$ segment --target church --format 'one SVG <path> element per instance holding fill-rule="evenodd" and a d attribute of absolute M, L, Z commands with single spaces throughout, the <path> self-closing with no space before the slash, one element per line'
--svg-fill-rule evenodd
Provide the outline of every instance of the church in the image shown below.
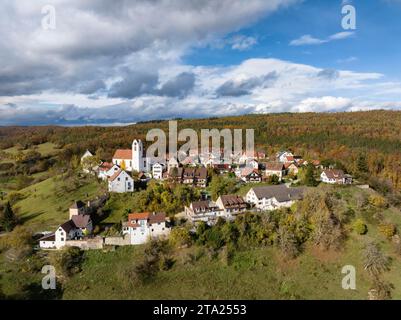
<path fill-rule="evenodd" d="M 130 172 L 135 171 L 139 172 L 144 171 L 149 171 L 148 165 L 145 157 L 144 156 L 144 150 L 142 141 L 135 139 L 132 144 L 132 149 L 118 149 L 116 150 L 112 159 L 113 164 L 117 165 L 122 169 Z"/>

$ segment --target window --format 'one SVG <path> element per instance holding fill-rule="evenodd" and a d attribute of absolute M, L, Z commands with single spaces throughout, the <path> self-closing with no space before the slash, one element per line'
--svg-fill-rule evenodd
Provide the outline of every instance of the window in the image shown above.
<path fill-rule="evenodd" d="M 128 181 L 128 177 L 126 177 L 125 180 Z"/>
<path fill-rule="evenodd" d="M 154 232 L 154 229 L 151 229 L 152 232 Z"/>
<path fill-rule="evenodd" d="M 61 238 L 61 241 L 64 241 L 64 238 Z"/>
<path fill-rule="evenodd" d="M 118 181 L 120 181 L 120 178 L 118 178 Z"/>

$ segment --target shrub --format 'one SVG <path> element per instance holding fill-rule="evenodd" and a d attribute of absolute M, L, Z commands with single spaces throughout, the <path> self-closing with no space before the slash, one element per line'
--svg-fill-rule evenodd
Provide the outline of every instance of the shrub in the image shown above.
<path fill-rule="evenodd" d="M 379 232 L 387 238 L 390 239 L 395 235 L 396 231 L 396 227 L 394 224 L 388 223 L 382 223 L 378 228 Z"/>
<path fill-rule="evenodd" d="M 358 219 L 353 223 L 352 227 L 354 231 L 361 235 L 362 235 L 366 234 L 368 230 L 367 226 L 362 219 Z"/>
<path fill-rule="evenodd" d="M 174 246 L 179 247 L 186 246 L 190 246 L 192 242 L 192 239 L 190 234 L 188 230 L 184 227 L 177 227 L 172 229 L 170 234 L 169 237 L 169 242 Z"/>
<path fill-rule="evenodd" d="M 80 248 L 76 247 L 68 247 L 57 253 L 52 257 L 52 262 L 60 274 L 64 276 L 68 277 L 80 272 L 82 263 L 84 259 L 84 252 Z"/>
<path fill-rule="evenodd" d="M 373 278 L 377 278 L 381 273 L 389 269 L 389 258 L 382 253 L 379 247 L 376 243 L 368 243 L 365 248 L 363 253 L 364 255 L 364 268 Z"/>
<path fill-rule="evenodd" d="M 373 206 L 377 207 L 378 208 L 386 208 L 388 206 L 387 202 L 385 198 L 379 195 L 371 195 L 369 198 L 369 203 Z"/>

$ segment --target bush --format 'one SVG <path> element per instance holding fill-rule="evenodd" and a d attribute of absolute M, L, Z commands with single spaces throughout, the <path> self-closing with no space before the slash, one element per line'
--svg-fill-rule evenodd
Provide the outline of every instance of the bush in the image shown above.
<path fill-rule="evenodd" d="M 52 262 L 56 269 L 60 274 L 64 276 L 69 277 L 81 271 L 81 266 L 84 259 L 84 252 L 80 248 L 76 247 L 68 247 L 57 253 L 52 257 Z"/>
<path fill-rule="evenodd" d="M 353 224 L 352 226 L 353 230 L 359 234 L 360 235 L 364 235 L 366 234 L 368 230 L 367 226 L 362 219 L 357 219 Z"/>
<path fill-rule="evenodd" d="M 396 227 L 394 224 L 388 223 L 382 223 L 378 228 L 379 232 L 383 235 L 388 239 L 391 239 L 396 233 Z"/>
<path fill-rule="evenodd" d="M 369 198 L 369 203 L 373 206 L 379 208 L 385 208 L 389 205 L 388 204 L 385 198 L 379 195 L 371 195 Z"/>
<path fill-rule="evenodd" d="M 190 234 L 188 230 L 184 227 L 177 227 L 172 229 L 170 234 L 169 237 L 169 241 L 172 245 L 177 247 L 190 246 L 192 242 L 192 239 Z"/>

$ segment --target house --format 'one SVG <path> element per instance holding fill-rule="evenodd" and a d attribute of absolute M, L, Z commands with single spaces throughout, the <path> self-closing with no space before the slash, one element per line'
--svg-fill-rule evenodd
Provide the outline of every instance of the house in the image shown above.
<path fill-rule="evenodd" d="M 292 152 L 288 151 L 281 151 L 276 154 L 277 161 L 283 163 L 287 162 L 291 162 L 294 161 L 294 156 Z"/>
<path fill-rule="evenodd" d="M 54 233 L 50 233 L 45 235 L 39 239 L 39 244 L 40 248 L 45 249 L 51 249 L 56 248 L 55 241 L 55 235 Z"/>
<path fill-rule="evenodd" d="M 84 215 L 81 214 L 77 215 L 73 215 L 71 219 L 59 226 L 55 232 L 47 235 L 39 239 L 40 248 L 47 249 L 59 249 L 66 246 L 67 241 L 72 240 L 82 239 L 86 235 L 91 233 L 93 228 L 92 220 L 89 215 Z"/>
<path fill-rule="evenodd" d="M 214 164 L 213 167 L 213 169 L 217 172 L 221 174 L 223 173 L 227 173 L 231 171 L 231 165 L 229 164 Z"/>
<path fill-rule="evenodd" d="M 167 223 L 167 219 L 165 213 L 145 212 L 140 213 L 130 213 L 128 216 L 128 221 L 123 223 L 123 230 L 122 228 L 123 235 L 128 235 L 130 244 L 135 245 L 146 243 L 150 239 L 159 238 L 163 238 L 168 236 L 170 232 L 170 228 Z"/>
<path fill-rule="evenodd" d="M 168 160 L 167 164 L 168 172 L 169 172 L 174 168 L 179 168 L 179 164 L 178 160 L 174 157 L 172 157 Z"/>
<path fill-rule="evenodd" d="M 252 205 L 256 208 L 262 210 L 274 210 L 283 207 L 289 207 L 296 201 L 302 199 L 303 195 L 303 188 L 289 188 L 284 185 L 277 185 L 273 186 L 263 186 L 251 188 L 248 192 L 245 197 L 246 201 Z"/>
<path fill-rule="evenodd" d="M 163 176 L 163 178 L 166 178 L 174 182 L 192 185 L 204 188 L 207 184 L 208 175 L 207 168 L 203 167 L 198 168 L 178 167 L 180 168 L 173 167 L 170 172 L 166 172 Z"/>
<path fill-rule="evenodd" d="M 215 202 L 206 200 L 202 201 L 192 202 L 189 207 L 185 206 L 185 214 L 190 222 L 195 223 L 201 221 L 205 222 L 211 225 L 216 221 L 218 217 L 223 216 L 223 211 L 219 208 Z"/>
<path fill-rule="evenodd" d="M 288 174 L 296 176 L 298 174 L 299 170 L 298 165 L 295 163 L 286 163 L 285 166 L 286 169 Z"/>
<path fill-rule="evenodd" d="M 78 201 L 74 201 L 74 203 L 70 206 L 69 211 L 69 219 L 72 219 L 73 216 L 80 215 L 84 215 L 86 212 L 86 204 L 79 200 Z"/>
<path fill-rule="evenodd" d="M 285 174 L 285 168 L 283 163 L 279 162 L 269 162 L 265 164 L 265 176 L 270 177 L 276 175 L 279 179 L 280 182 Z"/>
<path fill-rule="evenodd" d="M 251 161 L 248 161 L 246 165 L 248 165 L 246 166 L 254 169 L 257 170 L 259 169 L 259 164 L 257 160 L 253 159 L 249 160 Z"/>
<path fill-rule="evenodd" d="M 79 214 L 81 215 L 73 215 L 71 219 L 75 226 L 75 228 L 79 229 L 80 230 L 80 234 L 85 235 L 91 234 L 93 230 L 93 224 L 90 215 L 85 215 Z"/>
<path fill-rule="evenodd" d="M 161 180 L 163 179 L 164 164 L 158 163 L 158 162 L 154 164 L 153 163 L 152 170 L 152 176 L 154 179 Z"/>
<path fill-rule="evenodd" d="M 323 169 L 323 167 L 320 161 L 318 160 L 312 160 L 312 162 L 311 162 L 314 167 L 318 169 Z"/>
<path fill-rule="evenodd" d="M 247 183 L 258 183 L 262 181 L 262 176 L 258 171 L 250 167 L 244 167 L 246 168 L 241 168 L 236 170 L 235 173 L 238 178 Z"/>
<path fill-rule="evenodd" d="M 81 163 L 83 162 L 85 158 L 91 157 L 95 156 L 88 150 L 86 150 L 86 151 L 81 158 Z"/>
<path fill-rule="evenodd" d="M 225 218 L 231 219 L 235 218 L 235 216 L 241 213 L 243 213 L 247 211 L 247 205 L 243 198 L 237 195 L 222 195 L 217 199 L 216 203 L 218 207 L 222 210 L 222 216 L 227 217 Z"/>
<path fill-rule="evenodd" d="M 128 192 L 133 192 L 134 190 L 134 181 L 132 177 L 125 171 L 120 169 L 119 171 L 118 171 L 112 176 L 108 178 L 108 191 L 111 192 L 121 193 Z"/>
<path fill-rule="evenodd" d="M 337 169 L 326 169 L 321 173 L 320 178 L 322 182 L 332 184 L 352 184 L 352 176 L 345 174 L 344 174 L 343 170 Z"/>
<path fill-rule="evenodd" d="M 111 176 L 120 169 L 117 165 L 110 162 L 102 162 L 98 168 L 98 178 L 105 180 L 109 177 Z"/>
<path fill-rule="evenodd" d="M 149 175 L 143 172 L 139 172 L 138 175 L 138 180 L 141 182 L 146 182 L 150 180 L 150 177 L 148 176 Z"/>

